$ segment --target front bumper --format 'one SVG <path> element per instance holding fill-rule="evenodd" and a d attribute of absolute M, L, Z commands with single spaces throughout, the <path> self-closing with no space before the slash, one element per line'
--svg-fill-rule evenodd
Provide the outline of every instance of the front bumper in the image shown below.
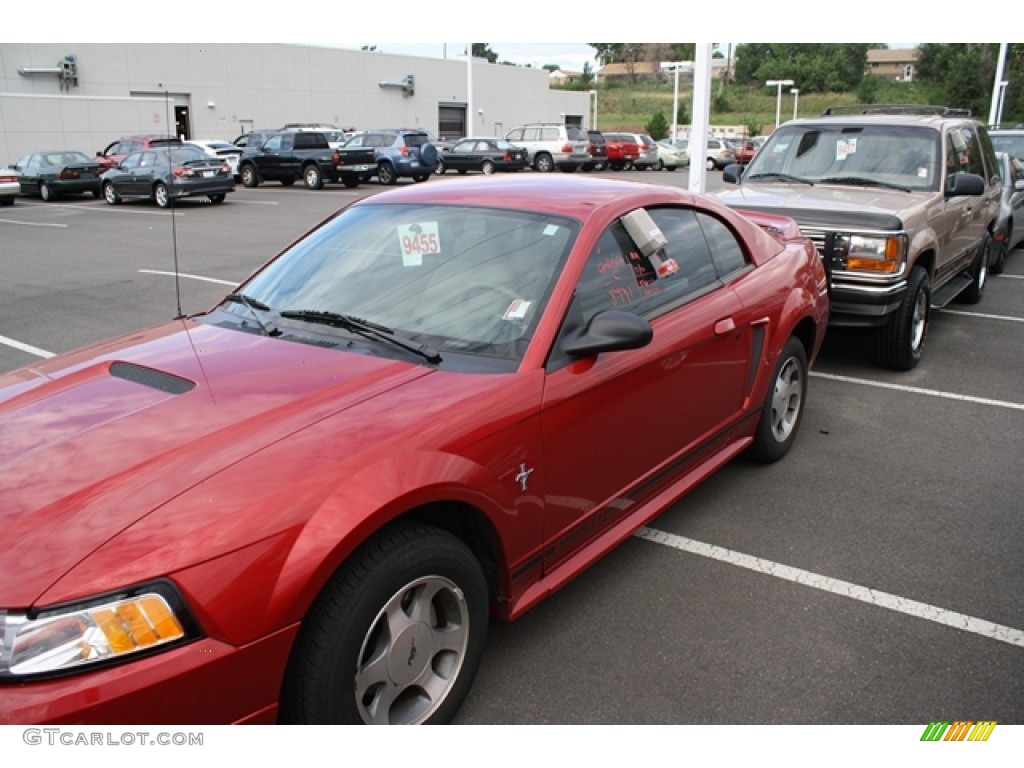
<path fill-rule="evenodd" d="M 0 725 L 73 724 L 119 725 L 152 724 L 186 724 L 201 725 L 251 722 L 272 723 L 276 720 L 277 704 L 288 656 L 299 627 L 295 625 L 243 647 L 235 647 L 209 638 L 118 665 L 58 678 L 0 685 Z"/>

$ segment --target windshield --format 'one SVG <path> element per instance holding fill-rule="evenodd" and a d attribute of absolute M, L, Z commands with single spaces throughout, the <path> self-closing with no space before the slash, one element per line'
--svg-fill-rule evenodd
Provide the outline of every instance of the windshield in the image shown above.
<path fill-rule="evenodd" d="M 1015 135 L 1002 135 L 995 133 L 990 133 L 990 137 L 995 151 L 1002 152 L 1024 159 L 1024 131 L 1019 134 Z"/>
<path fill-rule="evenodd" d="M 933 129 L 909 126 L 871 125 L 826 125 L 793 125 L 780 127 L 756 155 L 743 175 L 743 183 L 776 182 L 781 177 L 788 177 L 812 183 L 858 183 L 893 185 L 911 190 L 937 190 L 944 170 L 940 162 L 940 134 Z"/>
<path fill-rule="evenodd" d="M 241 289 L 248 297 L 275 312 L 327 312 L 353 316 L 438 350 L 518 360 L 522 357 L 579 228 L 575 221 L 545 214 L 450 205 L 408 205 L 364 204 L 349 208 L 282 254 Z M 286 317 L 278 324 L 285 333 L 292 321 Z"/>

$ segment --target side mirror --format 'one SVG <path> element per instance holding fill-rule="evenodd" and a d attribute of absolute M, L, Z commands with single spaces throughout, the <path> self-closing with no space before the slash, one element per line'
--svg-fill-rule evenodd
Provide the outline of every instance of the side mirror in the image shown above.
<path fill-rule="evenodd" d="M 729 183 L 736 184 L 740 183 L 744 168 L 742 164 L 734 163 L 726 166 L 723 170 L 723 174 L 722 178 L 724 182 Z"/>
<path fill-rule="evenodd" d="M 985 182 L 982 177 L 975 174 L 958 172 L 950 175 L 947 180 L 947 184 L 945 194 L 946 198 L 960 196 L 980 196 L 984 194 L 985 188 Z"/>
<path fill-rule="evenodd" d="M 649 344 L 653 337 L 653 330 L 648 321 L 635 314 L 619 310 L 604 310 L 593 317 L 586 327 L 566 337 L 562 343 L 563 352 L 574 357 L 584 357 L 596 355 L 600 353 L 640 348 Z"/>

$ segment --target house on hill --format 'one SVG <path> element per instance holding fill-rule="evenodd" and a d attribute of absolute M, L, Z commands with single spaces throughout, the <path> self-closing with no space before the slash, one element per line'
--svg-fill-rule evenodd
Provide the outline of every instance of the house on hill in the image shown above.
<path fill-rule="evenodd" d="M 900 81 L 909 82 L 913 80 L 919 53 L 917 48 L 911 49 L 869 49 L 867 53 L 866 68 L 865 73 L 877 76 L 892 81 Z"/>

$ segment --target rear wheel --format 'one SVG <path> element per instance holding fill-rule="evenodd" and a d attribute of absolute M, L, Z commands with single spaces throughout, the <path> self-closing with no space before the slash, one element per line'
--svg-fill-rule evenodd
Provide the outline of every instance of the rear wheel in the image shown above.
<path fill-rule="evenodd" d="M 1008 253 L 1008 243 L 1011 242 L 1012 230 L 1012 224 L 1005 235 L 996 245 L 990 266 L 990 273 L 996 275 L 1001 274 L 1004 270 L 1006 257 Z"/>
<path fill-rule="evenodd" d="M 282 692 L 281 719 L 287 723 L 346 724 L 400 724 L 443 723 L 451 720 L 468 692 L 482 655 L 488 620 L 488 591 L 479 563 L 464 542 L 435 527 L 418 523 L 401 523 L 379 532 L 337 571 L 315 601 L 303 623 L 288 666 Z"/>
<path fill-rule="evenodd" d="M 226 198 L 226 194 L 221 193 L 219 194 L 214 194 L 209 196 L 211 203 L 216 204 L 220 204 L 224 202 Z"/>
<path fill-rule="evenodd" d="M 986 235 L 985 240 L 976 257 L 971 269 L 972 282 L 957 298 L 964 303 L 973 304 L 980 302 L 983 296 L 989 270 L 989 263 L 991 256 L 992 236 Z"/>
<path fill-rule="evenodd" d="M 324 184 L 322 172 L 317 164 L 310 164 L 304 169 L 303 176 L 305 185 L 308 189 L 317 190 L 323 188 Z"/>
<path fill-rule="evenodd" d="M 877 353 L 880 364 L 893 370 L 906 371 L 915 367 L 920 361 L 926 336 L 930 310 L 930 290 L 928 273 L 923 267 L 915 266 L 911 271 L 906 292 L 900 306 L 883 327 L 879 329 L 877 344 Z"/>
<path fill-rule="evenodd" d="M 801 341 L 791 336 L 784 347 L 774 370 L 771 385 L 764 405 L 754 441 L 748 450 L 750 457 L 762 463 L 770 463 L 782 458 L 789 450 L 796 437 L 804 408 L 808 375 L 806 352 Z"/>
<path fill-rule="evenodd" d="M 665 169 L 665 165 L 662 159 L 660 157 L 653 167 L 654 171 L 661 171 Z"/>
<path fill-rule="evenodd" d="M 481 166 L 481 172 L 486 175 L 492 175 L 495 171 L 495 166 L 493 162 L 489 160 L 484 160 Z"/>

